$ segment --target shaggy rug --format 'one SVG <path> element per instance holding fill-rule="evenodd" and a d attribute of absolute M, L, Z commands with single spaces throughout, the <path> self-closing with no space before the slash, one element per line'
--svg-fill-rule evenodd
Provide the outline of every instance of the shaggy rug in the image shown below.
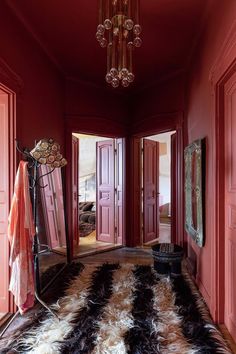
<path fill-rule="evenodd" d="M 213 324 L 210 318 L 206 307 L 189 277 L 186 275 L 171 279 L 169 277 L 159 278 L 152 267 L 126 264 L 104 264 L 100 266 L 94 265 L 84 267 L 77 276 L 74 267 L 73 275 L 63 295 L 52 306 L 59 318 L 55 317 L 43 310 L 38 318 L 26 328 L 9 339 L 9 343 L 2 347 L 1 353 L 25 353 L 46 354 L 67 353 L 88 354 L 168 354 L 175 353 L 179 354 L 210 353 L 231 353 L 218 330 Z"/>

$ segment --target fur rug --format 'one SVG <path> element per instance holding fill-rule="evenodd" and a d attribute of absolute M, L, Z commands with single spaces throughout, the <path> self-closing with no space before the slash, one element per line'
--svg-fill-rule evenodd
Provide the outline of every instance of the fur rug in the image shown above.
<path fill-rule="evenodd" d="M 212 323 L 205 305 L 195 287 L 187 275 L 176 278 L 159 278 L 152 267 L 126 264 L 104 264 L 100 266 L 87 266 L 77 274 L 73 267 L 73 277 L 63 295 L 51 306 L 57 314 L 58 319 L 45 311 L 41 312 L 40 317 L 19 333 L 9 338 L 8 343 L 1 347 L 1 353 L 68 354 L 164 354 L 231 353 L 224 342 L 220 333 Z"/>

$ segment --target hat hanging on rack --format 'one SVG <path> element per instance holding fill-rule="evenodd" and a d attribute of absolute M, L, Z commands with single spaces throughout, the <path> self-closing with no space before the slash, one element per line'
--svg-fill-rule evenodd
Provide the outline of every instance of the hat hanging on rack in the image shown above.
<path fill-rule="evenodd" d="M 36 144 L 35 148 L 30 151 L 30 155 L 37 161 L 41 164 L 47 165 L 53 168 L 59 168 L 64 166 L 67 164 L 67 160 L 64 158 L 60 152 L 60 145 L 52 139 L 50 138 L 48 139 L 42 139 Z"/>

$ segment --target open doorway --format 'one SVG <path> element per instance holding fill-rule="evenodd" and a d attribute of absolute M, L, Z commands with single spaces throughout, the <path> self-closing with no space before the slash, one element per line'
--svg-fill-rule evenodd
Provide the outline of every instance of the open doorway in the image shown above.
<path fill-rule="evenodd" d="M 74 146 L 78 152 L 74 154 L 73 165 L 75 165 L 77 159 L 77 173 L 75 166 L 72 167 L 74 179 L 77 179 L 77 214 L 75 218 L 77 221 L 77 228 L 75 224 L 73 228 L 77 236 L 74 236 L 74 256 L 81 256 L 99 252 L 113 248 L 120 247 L 123 243 L 124 225 L 123 216 L 124 212 L 123 207 L 123 192 L 124 174 L 123 167 L 124 163 L 123 144 L 123 139 L 113 139 L 105 137 L 83 134 L 72 133 L 72 137 Z M 72 188 L 75 192 L 76 187 Z"/>
<path fill-rule="evenodd" d="M 172 209 L 171 204 L 172 195 L 171 186 L 171 174 L 172 149 L 173 149 L 171 141 L 175 131 L 149 136 L 142 139 L 142 219 L 142 241 L 143 245 L 152 245 L 156 243 L 171 242 Z"/>

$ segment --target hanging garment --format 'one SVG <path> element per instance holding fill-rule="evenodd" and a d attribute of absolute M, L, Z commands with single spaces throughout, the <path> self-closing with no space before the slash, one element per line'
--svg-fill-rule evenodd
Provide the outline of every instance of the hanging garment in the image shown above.
<path fill-rule="evenodd" d="M 9 216 L 8 237 L 10 244 L 10 257 L 11 277 L 9 289 L 14 296 L 15 303 L 18 307 L 21 314 L 34 305 L 34 279 L 32 246 L 35 233 L 35 228 L 33 220 L 31 200 L 30 199 L 29 184 L 27 167 L 28 163 L 24 161 L 20 161 L 15 181 L 14 194 L 11 204 L 11 208 Z"/>

